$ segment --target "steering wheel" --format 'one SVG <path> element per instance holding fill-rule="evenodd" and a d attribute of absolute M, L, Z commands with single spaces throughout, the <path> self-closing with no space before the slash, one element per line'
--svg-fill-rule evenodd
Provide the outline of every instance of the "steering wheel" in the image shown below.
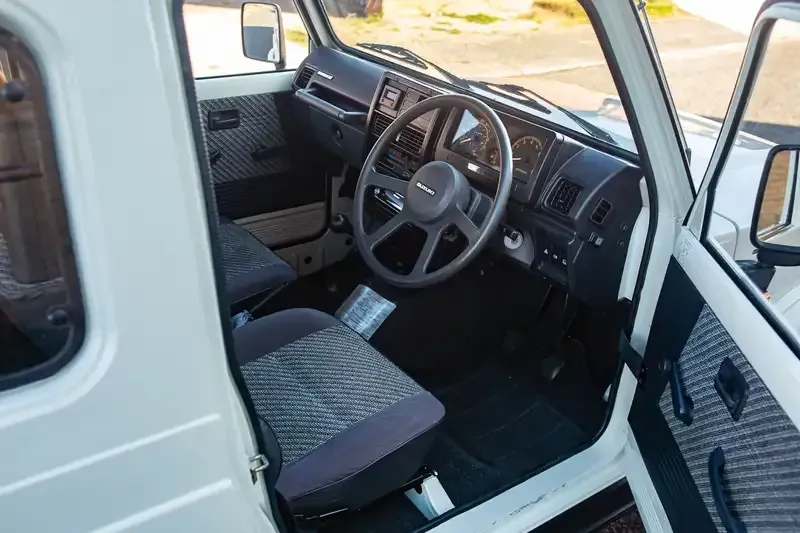
<path fill-rule="evenodd" d="M 367 157 L 360 174 L 354 197 L 354 238 L 364 260 L 373 272 L 392 285 L 407 288 L 422 288 L 446 280 L 460 271 L 485 248 L 503 217 L 512 186 L 512 146 L 506 129 L 497 115 L 488 105 L 471 96 L 454 94 L 436 96 L 421 101 L 394 120 L 378 139 Z M 478 227 L 471 218 L 476 204 L 473 200 L 484 195 L 471 187 L 466 177 L 451 164 L 444 161 L 431 161 L 419 168 L 410 181 L 390 176 L 377 170 L 376 164 L 386 148 L 408 124 L 429 111 L 451 107 L 462 108 L 487 119 L 497 139 L 499 151 L 500 175 L 495 196 L 482 223 Z M 426 232 L 425 243 L 410 274 L 396 273 L 382 264 L 375 256 L 375 248 L 406 224 L 410 224 Z M 364 227 L 364 211 L 366 194 L 370 187 L 378 187 L 402 194 L 404 198 L 402 210 L 373 233 L 367 234 Z M 445 230 L 455 226 L 467 240 L 466 248 L 448 264 L 433 272 L 427 270 Z"/>

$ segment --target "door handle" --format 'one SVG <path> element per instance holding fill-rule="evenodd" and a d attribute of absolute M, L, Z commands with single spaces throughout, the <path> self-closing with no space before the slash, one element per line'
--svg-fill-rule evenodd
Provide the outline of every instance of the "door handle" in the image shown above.
<path fill-rule="evenodd" d="M 220 130 L 237 128 L 240 124 L 240 113 L 238 109 L 232 108 L 231 109 L 217 110 L 208 112 L 208 124 L 209 130 Z"/>
<path fill-rule="evenodd" d="M 735 517 L 731 511 L 725 498 L 723 488 L 722 477 L 725 465 L 725 456 L 721 447 L 717 447 L 710 453 L 708 465 L 710 485 L 715 506 L 722 522 L 728 533 L 746 533 L 747 529 L 743 522 Z"/>
<path fill-rule="evenodd" d="M 663 365 L 663 371 L 668 374 L 671 392 L 674 416 L 688 426 L 692 424 L 694 405 L 692 399 L 686 392 L 682 383 L 679 368 L 677 361 L 664 360 Z"/>
<path fill-rule="evenodd" d="M 749 385 L 743 376 L 734 364 L 730 358 L 726 357 L 721 364 L 717 374 L 714 379 L 714 386 L 721 398 L 724 404 L 728 409 L 734 421 L 738 421 L 741 415 L 749 395 Z"/>

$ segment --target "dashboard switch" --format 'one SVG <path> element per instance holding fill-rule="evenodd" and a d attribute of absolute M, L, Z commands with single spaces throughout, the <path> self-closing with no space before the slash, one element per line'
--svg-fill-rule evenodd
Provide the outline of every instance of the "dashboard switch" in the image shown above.
<path fill-rule="evenodd" d="M 589 237 L 589 242 L 595 246 L 598 247 L 602 246 L 604 242 L 604 238 L 600 236 L 596 233 L 592 232 Z"/>

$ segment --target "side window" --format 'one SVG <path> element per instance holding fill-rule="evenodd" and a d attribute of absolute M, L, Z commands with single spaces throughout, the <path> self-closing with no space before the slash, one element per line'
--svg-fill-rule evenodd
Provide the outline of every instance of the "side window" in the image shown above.
<path fill-rule="evenodd" d="M 784 316 L 796 331 L 800 333 L 800 265 L 800 258 L 800 206 L 798 202 L 798 161 L 800 150 L 800 87 L 792 69 L 785 68 L 800 52 L 800 24 L 780 20 L 775 26 L 767 43 L 762 63 L 754 79 L 750 96 L 736 135 L 714 191 L 712 212 L 731 221 L 737 229 L 736 247 L 720 247 L 764 293 L 774 309 Z M 727 237 L 715 231 L 713 223 L 708 230 L 708 238 L 719 242 Z M 786 253 L 775 254 L 778 249 Z"/>
<path fill-rule="evenodd" d="M 84 320 L 81 297 L 67 224 L 67 220 L 42 78 L 30 53 L 18 38 L 0 28 L 0 391 L 48 376 L 69 361 L 82 341 Z"/>
<path fill-rule="evenodd" d="M 276 71 L 276 65 L 247 58 L 243 53 L 241 24 L 242 20 L 241 5 L 248 3 L 244 0 L 185 0 L 183 7 L 183 16 L 186 32 L 192 69 L 195 78 L 227 76 Z M 281 8 L 285 38 L 286 54 L 284 70 L 296 69 L 309 52 L 309 39 L 305 26 L 297 13 L 294 2 L 284 0 L 275 3 Z"/>
<path fill-rule="evenodd" d="M 749 29 L 753 22 L 751 10 L 737 9 L 735 14 L 719 9 L 717 3 L 697 2 L 676 2 L 665 0 L 631 0 L 639 14 L 643 29 L 656 57 L 657 65 L 667 85 L 685 149 L 689 155 L 691 177 L 696 190 L 699 186 L 706 171 L 726 113 L 742 62 Z M 721 227 L 727 226 L 724 221 L 717 220 L 716 224 Z M 747 2 L 754 6 L 760 2 Z"/>

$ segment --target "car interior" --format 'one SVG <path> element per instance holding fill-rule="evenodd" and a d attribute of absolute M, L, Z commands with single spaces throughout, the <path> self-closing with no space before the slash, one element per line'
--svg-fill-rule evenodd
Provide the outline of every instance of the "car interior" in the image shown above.
<path fill-rule="evenodd" d="M 205 99 L 199 94 L 199 118 L 205 140 L 218 224 L 216 233 L 225 275 L 225 298 L 230 306 L 236 355 L 271 460 L 267 478 L 294 519 L 312 530 L 403 533 L 430 527 L 480 503 L 592 445 L 604 429 L 621 369 L 617 343 L 631 315 L 631 302 L 620 296 L 624 270 L 639 271 L 629 256 L 634 227 L 644 207 L 643 174 L 632 155 L 546 118 L 560 112 L 544 103 L 536 114 L 509 95 L 467 93 L 353 54 L 318 46 L 295 72 L 291 91 Z M 414 495 L 435 495 L 435 504 L 426 508 Z"/>

